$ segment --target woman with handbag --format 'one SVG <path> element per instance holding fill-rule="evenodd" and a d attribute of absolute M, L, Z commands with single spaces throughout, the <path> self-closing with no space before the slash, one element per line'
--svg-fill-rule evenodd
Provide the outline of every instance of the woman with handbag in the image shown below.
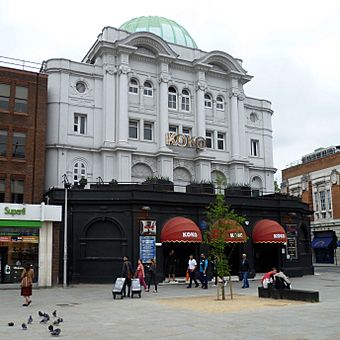
<path fill-rule="evenodd" d="M 24 296 L 26 302 L 22 305 L 25 306 L 29 306 L 32 302 L 30 298 L 32 295 L 32 285 L 34 276 L 34 272 L 30 264 L 27 264 L 21 275 L 21 296 Z"/>

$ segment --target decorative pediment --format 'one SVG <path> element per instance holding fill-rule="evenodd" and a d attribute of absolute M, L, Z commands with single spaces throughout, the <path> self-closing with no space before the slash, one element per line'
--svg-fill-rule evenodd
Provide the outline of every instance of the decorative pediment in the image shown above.
<path fill-rule="evenodd" d="M 137 47 L 139 49 L 145 49 L 149 51 L 156 56 L 167 56 L 173 58 L 177 58 L 178 56 L 165 41 L 156 35 L 152 33 L 146 32 L 137 32 L 131 34 L 127 37 L 119 42 L 119 44 L 123 44 L 125 45 Z"/>
<path fill-rule="evenodd" d="M 231 71 L 239 73 L 246 75 L 247 71 L 245 71 L 235 58 L 234 58 L 230 55 L 224 52 L 220 51 L 211 51 L 201 58 L 195 60 L 195 64 L 201 63 L 205 64 L 209 64 L 215 66 L 217 66 L 217 68 L 222 69 L 227 72 L 231 72 Z"/>

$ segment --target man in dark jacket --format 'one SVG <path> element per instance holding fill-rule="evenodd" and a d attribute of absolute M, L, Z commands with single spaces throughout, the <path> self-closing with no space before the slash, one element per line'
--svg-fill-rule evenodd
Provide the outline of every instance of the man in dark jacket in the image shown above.
<path fill-rule="evenodd" d="M 121 277 L 125 277 L 125 281 L 123 287 L 123 295 L 125 298 L 126 294 L 126 286 L 128 286 L 128 292 L 127 296 L 129 297 L 130 295 L 131 285 L 134 271 L 132 265 L 127 256 L 124 256 L 123 259 L 122 273 Z"/>
<path fill-rule="evenodd" d="M 246 254 L 242 254 L 242 259 L 240 265 L 240 269 L 242 276 L 243 281 L 243 285 L 242 288 L 249 288 L 248 276 L 249 270 L 249 262 L 247 258 Z"/>

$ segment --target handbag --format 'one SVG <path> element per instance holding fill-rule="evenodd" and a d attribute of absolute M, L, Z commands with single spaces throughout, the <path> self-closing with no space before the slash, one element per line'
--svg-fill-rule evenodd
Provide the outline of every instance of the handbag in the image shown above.
<path fill-rule="evenodd" d="M 190 277 L 189 271 L 187 271 L 186 274 L 186 281 L 189 281 Z"/>

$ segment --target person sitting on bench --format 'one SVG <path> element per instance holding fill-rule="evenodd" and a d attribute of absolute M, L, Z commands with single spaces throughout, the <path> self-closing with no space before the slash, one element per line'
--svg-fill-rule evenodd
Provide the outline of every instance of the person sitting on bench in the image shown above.
<path fill-rule="evenodd" d="M 273 270 L 268 272 L 262 277 L 261 281 L 262 287 L 266 289 L 272 286 L 274 281 L 274 276 L 277 272 L 276 268 L 273 268 Z"/>
<path fill-rule="evenodd" d="M 291 283 L 287 276 L 281 271 L 279 270 L 277 270 L 277 272 L 274 276 L 274 287 L 277 289 L 291 289 Z"/>

